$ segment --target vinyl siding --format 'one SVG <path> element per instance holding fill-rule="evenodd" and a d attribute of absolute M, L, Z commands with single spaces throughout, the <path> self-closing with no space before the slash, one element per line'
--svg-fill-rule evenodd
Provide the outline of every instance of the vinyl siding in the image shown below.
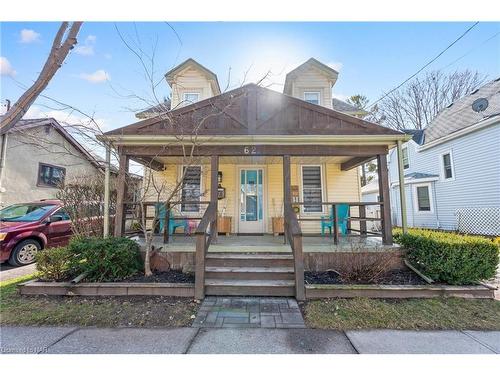
<path fill-rule="evenodd" d="M 196 92 L 200 93 L 200 101 L 214 96 L 214 94 L 210 82 L 203 73 L 196 69 L 192 68 L 187 68 L 178 74 L 172 86 L 172 93 L 171 104 L 172 108 L 176 108 L 183 100 L 184 93 Z"/>
<path fill-rule="evenodd" d="M 408 142 L 410 166 L 404 173 L 419 172 L 439 175 L 439 180 L 432 183 L 435 209 L 434 214 L 419 214 L 415 212 L 413 200 L 414 189 L 406 188 L 407 196 L 408 221 L 410 226 L 439 228 L 451 230 L 456 229 L 456 221 L 455 212 L 457 208 L 474 207 L 500 207 L 500 122 L 491 126 L 449 141 L 418 153 L 416 144 L 412 141 Z M 452 154 L 454 173 L 454 180 L 444 180 L 441 165 L 441 155 L 451 150 Z M 389 157 L 390 182 L 398 182 L 397 167 L 397 153 L 394 149 Z M 392 205 L 394 213 L 400 212 L 399 201 L 399 192 L 398 188 L 391 188 Z M 394 224 L 400 224 L 400 214 Z"/>
<path fill-rule="evenodd" d="M 317 69 L 313 67 L 310 67 L 299 74 L 293 82 L 292 96 L 296 97 L 304 101 L 304 92 L 315 91 L 319 91 L 321 98 L 321 105 L 328 108 L 332 109 L 332 93 L 330 80 L 322 73 Z"/>
<path fill-rule="evenodd" d="M 265 213 L 264 224 L 266 233 L 272 233 L 272 216 L 282 216 L 283 208 L 283 172 L 282 163 L 270 163 L 254 165 L 244 165 L 228 163 L 220 163 L 219 168 L 223 175 L 222 185 L 226 190 L 226 198 L 218 201 L 219 215 L 224 211 L 224 215 L 232 217 L 232 232 L 238 232 L 239 202 L 239 169 L 244 166 L 249 168 L 254 167 L 264 169 L 264 204 L 263 208 Z M 340 170 L 340 164 L 317 159 L 317 165 L 322 165 L 323 175 L 323 195 L 325 201 L 360 201 L 360 194 L 359 181 L 357 169 L 353 169 L 345 172 Z M 157 181 L 157 185 L 170 186 L 162 196 L 162 200 L 167 197 L 167 192 L 171 192 L 180 175 L 180 171 L 178 165 L 168 165 L 164 172 L 153 172 L 154 177 Z M 205 194 L 204 200 L 210 200 L 210 164 L 202 164 L 202 190 Z M 301 163 L 291 162 L 291 185 L 297 185 L 301 189 L 300 173 Z M 319 232 L 321 227 L 319 222 L 301 222 L 304 233 Z M 304 217 L 313 217 L 320 218 L 322 214 L 300 214 Z M 353 215 L 357 215 L 357 209 L 353 209 Z M 325 207 L 325 216 L 329 209 Z M 308 165 L 315 164 L 309 161 Z M 147 183 L 147 178 L 145 178 L 145 186 Z"/>

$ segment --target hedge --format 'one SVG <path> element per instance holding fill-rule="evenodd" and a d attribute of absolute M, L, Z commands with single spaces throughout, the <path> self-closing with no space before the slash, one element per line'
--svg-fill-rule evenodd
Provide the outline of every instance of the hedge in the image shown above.
<path fill-rule="evenodd" d="M 483 280 L 492 279 L 496 274 L 499 261 L 499 246 L 489 239 L 477 236 L 462 235 L 453 233 L 423 229 L 409 229 L 405 235 L 398 228 L 394 232 L 394 240 L 406 249 L 408 260 L 419 268 L 422 272 L 436 281 L 456 285 L 473 284 Z"/>
<path fill-rule="evenodd" d="M 37 252 L 36 257 L 36 268 L 38 272 L 38 277 L 42 280 L 47 280 L 60 281 L 72 277 L 73 274 L 70 268 L 72 254 L 67 247 L 56 247 Z"/>
<path fill-rule="evenodd" d="M 98 238 L 91 237 L 89 238 L 76 238 L 71 241 L 68 247 L 72 255 L 70 268 L 78 274 L 86 273 L 85 281 L 117 281 L 138 273 L 142 268 L 143 263 L 141 258 L 138 244 L 132 240 L 120 237 Z"/>

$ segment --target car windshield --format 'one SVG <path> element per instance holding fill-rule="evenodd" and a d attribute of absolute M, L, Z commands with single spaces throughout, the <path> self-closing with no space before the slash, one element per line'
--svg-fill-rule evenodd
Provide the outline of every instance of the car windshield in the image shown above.
<path fill-rule="evenodd" d="M 17 205 L 12 205 L 0 210 L 0 221 L 15 222 L 31 222 L 40 220 L 44 215 L 56 207 L 56 205 L 50 204 L 15 204 Z"/>

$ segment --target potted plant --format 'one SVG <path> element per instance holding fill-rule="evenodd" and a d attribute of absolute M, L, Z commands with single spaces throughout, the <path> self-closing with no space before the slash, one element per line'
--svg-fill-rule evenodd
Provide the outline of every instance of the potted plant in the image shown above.
<path fill-rule="evenodd" d="M 272 229 L 274 236 L 278 236 L 279 234 L 284 233 L 284 218 L 282 214 L 283 210 L 283 201 L 281 201 L 281 206 L 279 210 L 280 211 L 277 211 L 276 202 L 275 203 L 275 198 L 272 198 L 273 215 L 272 220 Z"/>

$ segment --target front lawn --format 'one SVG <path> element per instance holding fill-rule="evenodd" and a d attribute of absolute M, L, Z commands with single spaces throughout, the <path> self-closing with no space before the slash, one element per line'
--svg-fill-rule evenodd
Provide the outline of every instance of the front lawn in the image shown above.
<path fill-rule="evenodd" d="M 21 296 L 17 290 L 17 284 L 32 279 L 35 275 L 32 275 L 0 283 L 0 325 L 71 325 L 117 327 L 125 326 L 134 327 L 169 327 L 190 326 L 198 309 L 198 304 L 189 298 L 166 297 L 134 297 L 130 296 L 114 297 Z"/>
<path fill-rule="evenodd" d="M 419 330 L 454 329 L 500 330 L 500 302 L 493 300 L 466 299 L 454 298 L 418 299 L 378 299 L 354 298 L 352 299 L 329 299 L 308 301 L 301 305 L 305 321 L 309 327 L 314 328 L 343 330 L 354 329 L 415 329 Z"/>

